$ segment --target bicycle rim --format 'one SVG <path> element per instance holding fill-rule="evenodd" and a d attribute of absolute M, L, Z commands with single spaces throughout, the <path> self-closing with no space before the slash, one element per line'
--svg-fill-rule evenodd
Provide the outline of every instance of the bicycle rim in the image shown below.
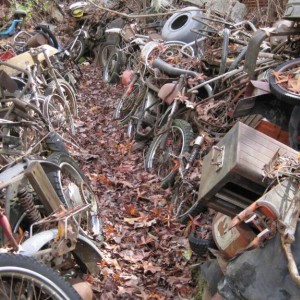
<path fill-rule="evenodd" d="M 0 267 L 0 287 L 1 299 L 6 300 L 14 299 L 18 300 L 27 299 L 44 300 L 48 299 L 57 300 L 63 300 L 70 299 L 68 295 L 54 283 L 46 277 L 32 270 L 16 266 Z"/>

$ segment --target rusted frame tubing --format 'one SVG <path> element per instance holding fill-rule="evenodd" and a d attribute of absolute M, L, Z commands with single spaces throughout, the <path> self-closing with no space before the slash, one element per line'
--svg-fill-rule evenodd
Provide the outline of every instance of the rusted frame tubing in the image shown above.
<path fill-rule="evenodd" d="M 61 206 L 61 202 L 57 194 L 49 180 L 44 170 L 39 162 L 32 162 L 25 171 L 24 173 L 27 178 L 34 189 L 40 198 L 48 214 L 49 214 L 56 210 Z"/>

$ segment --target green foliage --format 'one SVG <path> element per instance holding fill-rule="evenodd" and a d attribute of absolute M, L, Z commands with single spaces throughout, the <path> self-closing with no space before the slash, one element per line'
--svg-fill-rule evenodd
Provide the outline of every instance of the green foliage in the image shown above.
<path fill-rule="evenodd" d="M 50 1 L 39 0 L 35 0 L 21 1 L 10 0 L 11 8 L 12 12 L 16 9 L 21 9 L 26 11 L 27 12 L 27 16 L 28 18 L 32 18 L 32 16 L 33 12 L 40 11 L 47 11 L 48 7 L 49 9 Z"/>

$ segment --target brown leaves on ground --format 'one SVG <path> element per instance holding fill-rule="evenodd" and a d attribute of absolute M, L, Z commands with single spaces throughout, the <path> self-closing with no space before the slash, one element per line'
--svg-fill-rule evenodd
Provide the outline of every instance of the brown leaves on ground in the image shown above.
<path fill-rule="evenodd" d="M 288 90 L 293 93 L 300 94 L 300 67 L 298 67 L 298 66 L 293 69 L 291 69 L 285 72 L 279 72 L 273 71 L 273 74 L 276 80 L 276 84 L 281 85 L 284 89 Z"/>
<path fill-rule="evenodd" d="M 76 142 L 80 145 L 81 149 L 70 149 L 77 159 L 82 170 L 89 179 L 92 187 L 98 197 L 101 209 L 101 214 L 104 224 L 104 240 L 101 247 L 104 257 L 99 266 L 102 275 L 98 278 L 94 278 L 93 285 L 98 292 L 97 299 L 191 299 L 194 292 L 188 258 L 184 255 L 189 249 L 187 240 L 184 236 L 184 227 L 175 221 L 171 213 L 172 209 L 168 199 L 171 191 L 160 189 L 159 180 L 153 175 L 146 172 L 143 163 L 143 151 L 132 151 L 132 143 L 126 137 L 124 128 L 112 119 L 115 105 L 122 92 L 122 88 L 118 86 L 108 86 L 101 81 L 100 71 L 92 65 L 83 67 L 84 75 L 80 84 L 79 115 L 81 120 L 76 120 L 78 133 Z"/>

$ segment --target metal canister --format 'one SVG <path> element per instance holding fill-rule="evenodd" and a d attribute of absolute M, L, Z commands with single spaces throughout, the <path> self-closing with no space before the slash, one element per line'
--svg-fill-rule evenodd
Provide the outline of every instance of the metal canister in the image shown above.
<path fill-rule="evenodd" d="M 289 0 L 287 4 L 285 13 L 283 17 L 285 19 L 296 21 L 299 21 L 300 17 L 300 1 L 298 0 Z"/>
<path fill-rule="evenodd" d="M 228 258 L 232 258 L 239 254 L 241 254 L 247 247 L 256 237 L 256 235 L 253 231 L 247 224 L 243 223 L 239 224 L 232 228 L 230 228 L 230 225 L 232 218 L 226 215 L 221 213 L 217 213 L 213 220 L 212 225 L 212 231 L 214 240 L 219 250 Z"/>

